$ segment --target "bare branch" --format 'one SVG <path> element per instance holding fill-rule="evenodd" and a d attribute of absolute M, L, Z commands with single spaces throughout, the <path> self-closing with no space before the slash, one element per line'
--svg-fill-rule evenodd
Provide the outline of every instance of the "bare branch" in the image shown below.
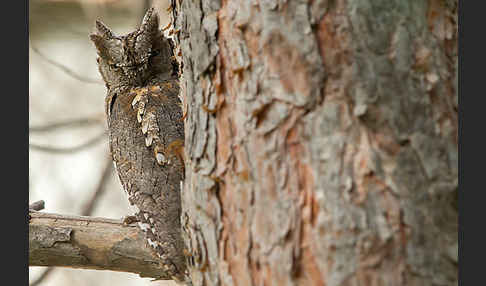
<path fill-rule="evenodd" d="M 47 278 L 49 274 L 51 274 L 54 269 L 55 268 L 49 267 L 48 266 L 38 278 L 28 285 L 31 286 L 36 286 L 38 285 Z"/>
<path fill-rule="evenodd" d="M 51 59 L 50 59 L 43 54 L 34 46 L 32 42 L 31 43 L 31 49 L 45 61 L 54 66 L 58 68 L 64 72 L 68 75 L 82 82 L 92 84 L 104 84 L 101 80 L 84 77 L 85 76 L 80 75 L 73 71 L 69 68 Z"/>
<path fill-rule="evenodd" d="M 82 214 L 84 216 L 90 216 L 95 207 L 99 197 L 103 194 L 106 189 L 106 184 L 111 174 L 113 168 L 113 164 L 111 159 L 112 158 L 108 159 L 101 178 L 97 188 L 91 198 L 83 209 Z M 29 284 L 29 286 L 36 286 L 46 279 L 50 273 L 54 270 L 54 267 L 47 267 L 44 271 L 35 281 Z M 29 210 L 36 210 L 38 211 L 44 209 L 44 201 L 42 200 L 29 205 Z"/>
<path fill-rule="evenodd" d="M 136 273 L 143 277 L 150 277 L 162 280 L 171 280 L 159 264 L 150 247 L 146 243 L 143 232 L 135 225 L 125 226 L 118 220 L 80 216 L 65 216 L 56 214 L 32 212 L 29 227 L 29 266 L 54 266 L 87 269 L 107 270 Z"/>
<path fill-rule="evenodd" d="M 105 137 L 106 133 L 106 131 L 88 141 L 80 145 L 72 147 L 56 147 L 40 145 L 33 143 L 29 143 L 29 148 L 32 148 L 33 150 L 51 153 L 56 154 L 69 154 L 80 151 L 92 146 L 100 141 Z"/>
<path fill-rule="evenodd" d="M 96 125 L 100 125 L 104 122 L 100 119 L 96 118 L 81 118 L 83 119 L 79 119 L 69 120 L 61 122 L 53 123 L 41 126 L 35 126 L 29 127 L 29 132 L 46 132 L 53 131 L 66 128 L 66 129 L 70 129 L 80 127 L 84 127 Z"/>
<path fill-rule="evenodd" d="M 99 182 L 96 190 L 93 194 L 91 198 L 85 205 L 83 208 L 82 215 L 85 216 L 91 215 L 98 201 L 98 198 L 103 194 L 106 189 L 106 185 L 111 174 L 112 174 L 113 168 L 113 162 L 111 158 L 112 157 L 107 156 L 108 158 L 106 161 L 105 167 L 100 180 Z"/>

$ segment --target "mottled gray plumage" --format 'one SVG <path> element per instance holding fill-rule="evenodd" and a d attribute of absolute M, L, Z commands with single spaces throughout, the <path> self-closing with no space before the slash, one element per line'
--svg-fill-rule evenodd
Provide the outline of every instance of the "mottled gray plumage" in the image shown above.
<path fill-rule="evenodd" d="M 172 40 L 165 38 L 159 28 L 158 16 L 151 8 L 146 14 L 139 29 L 124 36 L 117 36 L 100 21 L 96 22 L 97 33 L 90 36 L 98 51 L 98 67 L 107 87 L 106 106 L 110 148 L 119 178 L 128 196 L 130 204 L 138 208 L 136 216 L 142 229 L 147 235 L 147 241 L 155 249 L 168 273 L 175 279 L 184 281 L 185 263 L 183 254 L 183 245 L 180 234 L 180 183 L 183 179 L 184 173 L 183 152 L 184 128 L 179 97 L 179 86 L 177 70 L 178 66 L 173 56 Z"/>

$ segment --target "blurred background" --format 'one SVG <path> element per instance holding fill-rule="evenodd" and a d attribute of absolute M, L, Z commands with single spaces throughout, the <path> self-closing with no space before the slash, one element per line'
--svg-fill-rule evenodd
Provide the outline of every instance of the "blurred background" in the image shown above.
<path fill-rule="evenodd" d="M 100 19 L 118 34 L 129 33 L 139 25 L 145 12 L 149 7 L 154 6 L 160 15 L 161 26 L 165 26 L 169 20 L 167 14 L 168 0 L 139 1 L 129 0 L 29 0 L 29 203 L 44 199 L 46 208 L 42 211 L 62 214 L 85 215 L 118 219 L 129 214 L 127 200 L 116 175 L 108 152 L 108 148 L 104 110 L 104 99 L 106 90 L 96 66 L 96 52 L 88 36 L 94 29 L 95 20 Z M 30 285 L 122 285 L 177 285 L 171 281 L 152 281 L 134 274 L 106 271 L 84 270 L 61 268 L 29 267 L 29 275 Z"/>

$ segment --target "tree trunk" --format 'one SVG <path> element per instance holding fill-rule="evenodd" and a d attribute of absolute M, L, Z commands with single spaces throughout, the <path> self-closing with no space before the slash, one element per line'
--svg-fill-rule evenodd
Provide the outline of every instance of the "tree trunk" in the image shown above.
<path fill-rule="evenodd" d="M 457 233 L 458 145 L 457 106 L 457 1 L 442 0 L 418 1 L 387 0 L 285 1 L 200 1 L 178 0 L 173 11 L 183 62 L 182 93 L 186 115 L 185 127 L 186 177 L 182 193 L 182 220 L 193 285 L 457 285 L 458 240 Z"/>

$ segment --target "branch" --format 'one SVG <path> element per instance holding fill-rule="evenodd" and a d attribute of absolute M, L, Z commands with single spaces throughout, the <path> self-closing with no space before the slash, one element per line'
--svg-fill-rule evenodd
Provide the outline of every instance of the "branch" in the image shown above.
<path fill-rule="evenodd" d="M 85 205 L 82 212 L 82 216 L 87 216 L 91 215 L 98 201 L 99 197 L 104 193 L 106 189 L 106 185 L 111 174 L 113 167 L 113 163 L 110 157 L 106 163 L 105 168 L 99 181 L 98 186 L 94 193 L 90 199 Z M 51 266 L 46 268 L 42 274 L 33 282 L 28 285 L 30 286 L 36 286 L 43 282 L 53 271 L 55 268 Z M 38 211 L 44 209 L 45 204 L 43 200 L 40 200 L 29 205 L 29 210 Z"/>
<path fill-rule="evenodd" d="M 82 82 L 92 84 L 102 84 L 104 83 L 100 80 L 85 77 L 78 74 L 67 67 L 51 59 L 50 59 L 40 52 L 31 42 L 30 46 L 32 50 L 44 60 L 50 64 L 60 69 L 68 75 Z"/>
<path fill-rule="evenodd" d="M 171 280 L 158 263 L 159 259 L 154 256 L 151 249 L 146 243 L 143 232 L 134 225 L 125 226 L 119 220 L 78 216 L 67 216 L 47 213 L 31 212 L 31 217 L 29 225 L 29 266 L 51 266 L 129 272 L 138 274 L 142 277 L 149 277 L 161 280 Z"/>
<path fill-rule="evenodd" d="M 31 286 L 36 286 L 43 282 L 49 275 L 55 269 L 51 267 L 47 267 L 38 278 L 28 285 Z"/>
<path fill-rule="evenodd" d="M 102 123 L 101 119 L 95 118 L 83 118 L 81 119 L 77 119 L 54 123 L 42 126 L 35 126 L 29 127 L 29 132 L 46 132 L 53 131 L 64 128 L 69 129 L 75 128 L 78 127 L 83 127 L 95 125 L 101 125 Z"/>
<path fill-rule="evenodd" d="M 39 211 L 45 208 L 45 202 L 42 200 L 38 200 L 40 201 L 37 201 L 29 205 L 29 210 Z"/>
<path fill-rule="evenodd" d="M 33 143 L 29 143 L 29 148 L 32 148 L 33 150 L 51 153 L 56 154 L 69 154 L 86 149 L 86 148 L 90 147 L 100 141 L 101 141 L 101 139 L 105 138 L 106 132 L 104 132 L 90 140 L 84 143 L 77 146 L 71 147 L 55 147 L 40 145 Z"/>
<path fill-rule="evenodd" d="M 97 188 L 93 194 L 88 202 L 84 205 L 83 210 L 81 213 L 83 216 L 87 216 L 91 215 L 95 207 L 98 202 L 98 198 L 104 193 L 106 189 L 106 185 L 113 171 L 113 161 L 111 158 L 111 156 L 107 156 L 107 158 L 105 166 L 97 187 Z"/>

